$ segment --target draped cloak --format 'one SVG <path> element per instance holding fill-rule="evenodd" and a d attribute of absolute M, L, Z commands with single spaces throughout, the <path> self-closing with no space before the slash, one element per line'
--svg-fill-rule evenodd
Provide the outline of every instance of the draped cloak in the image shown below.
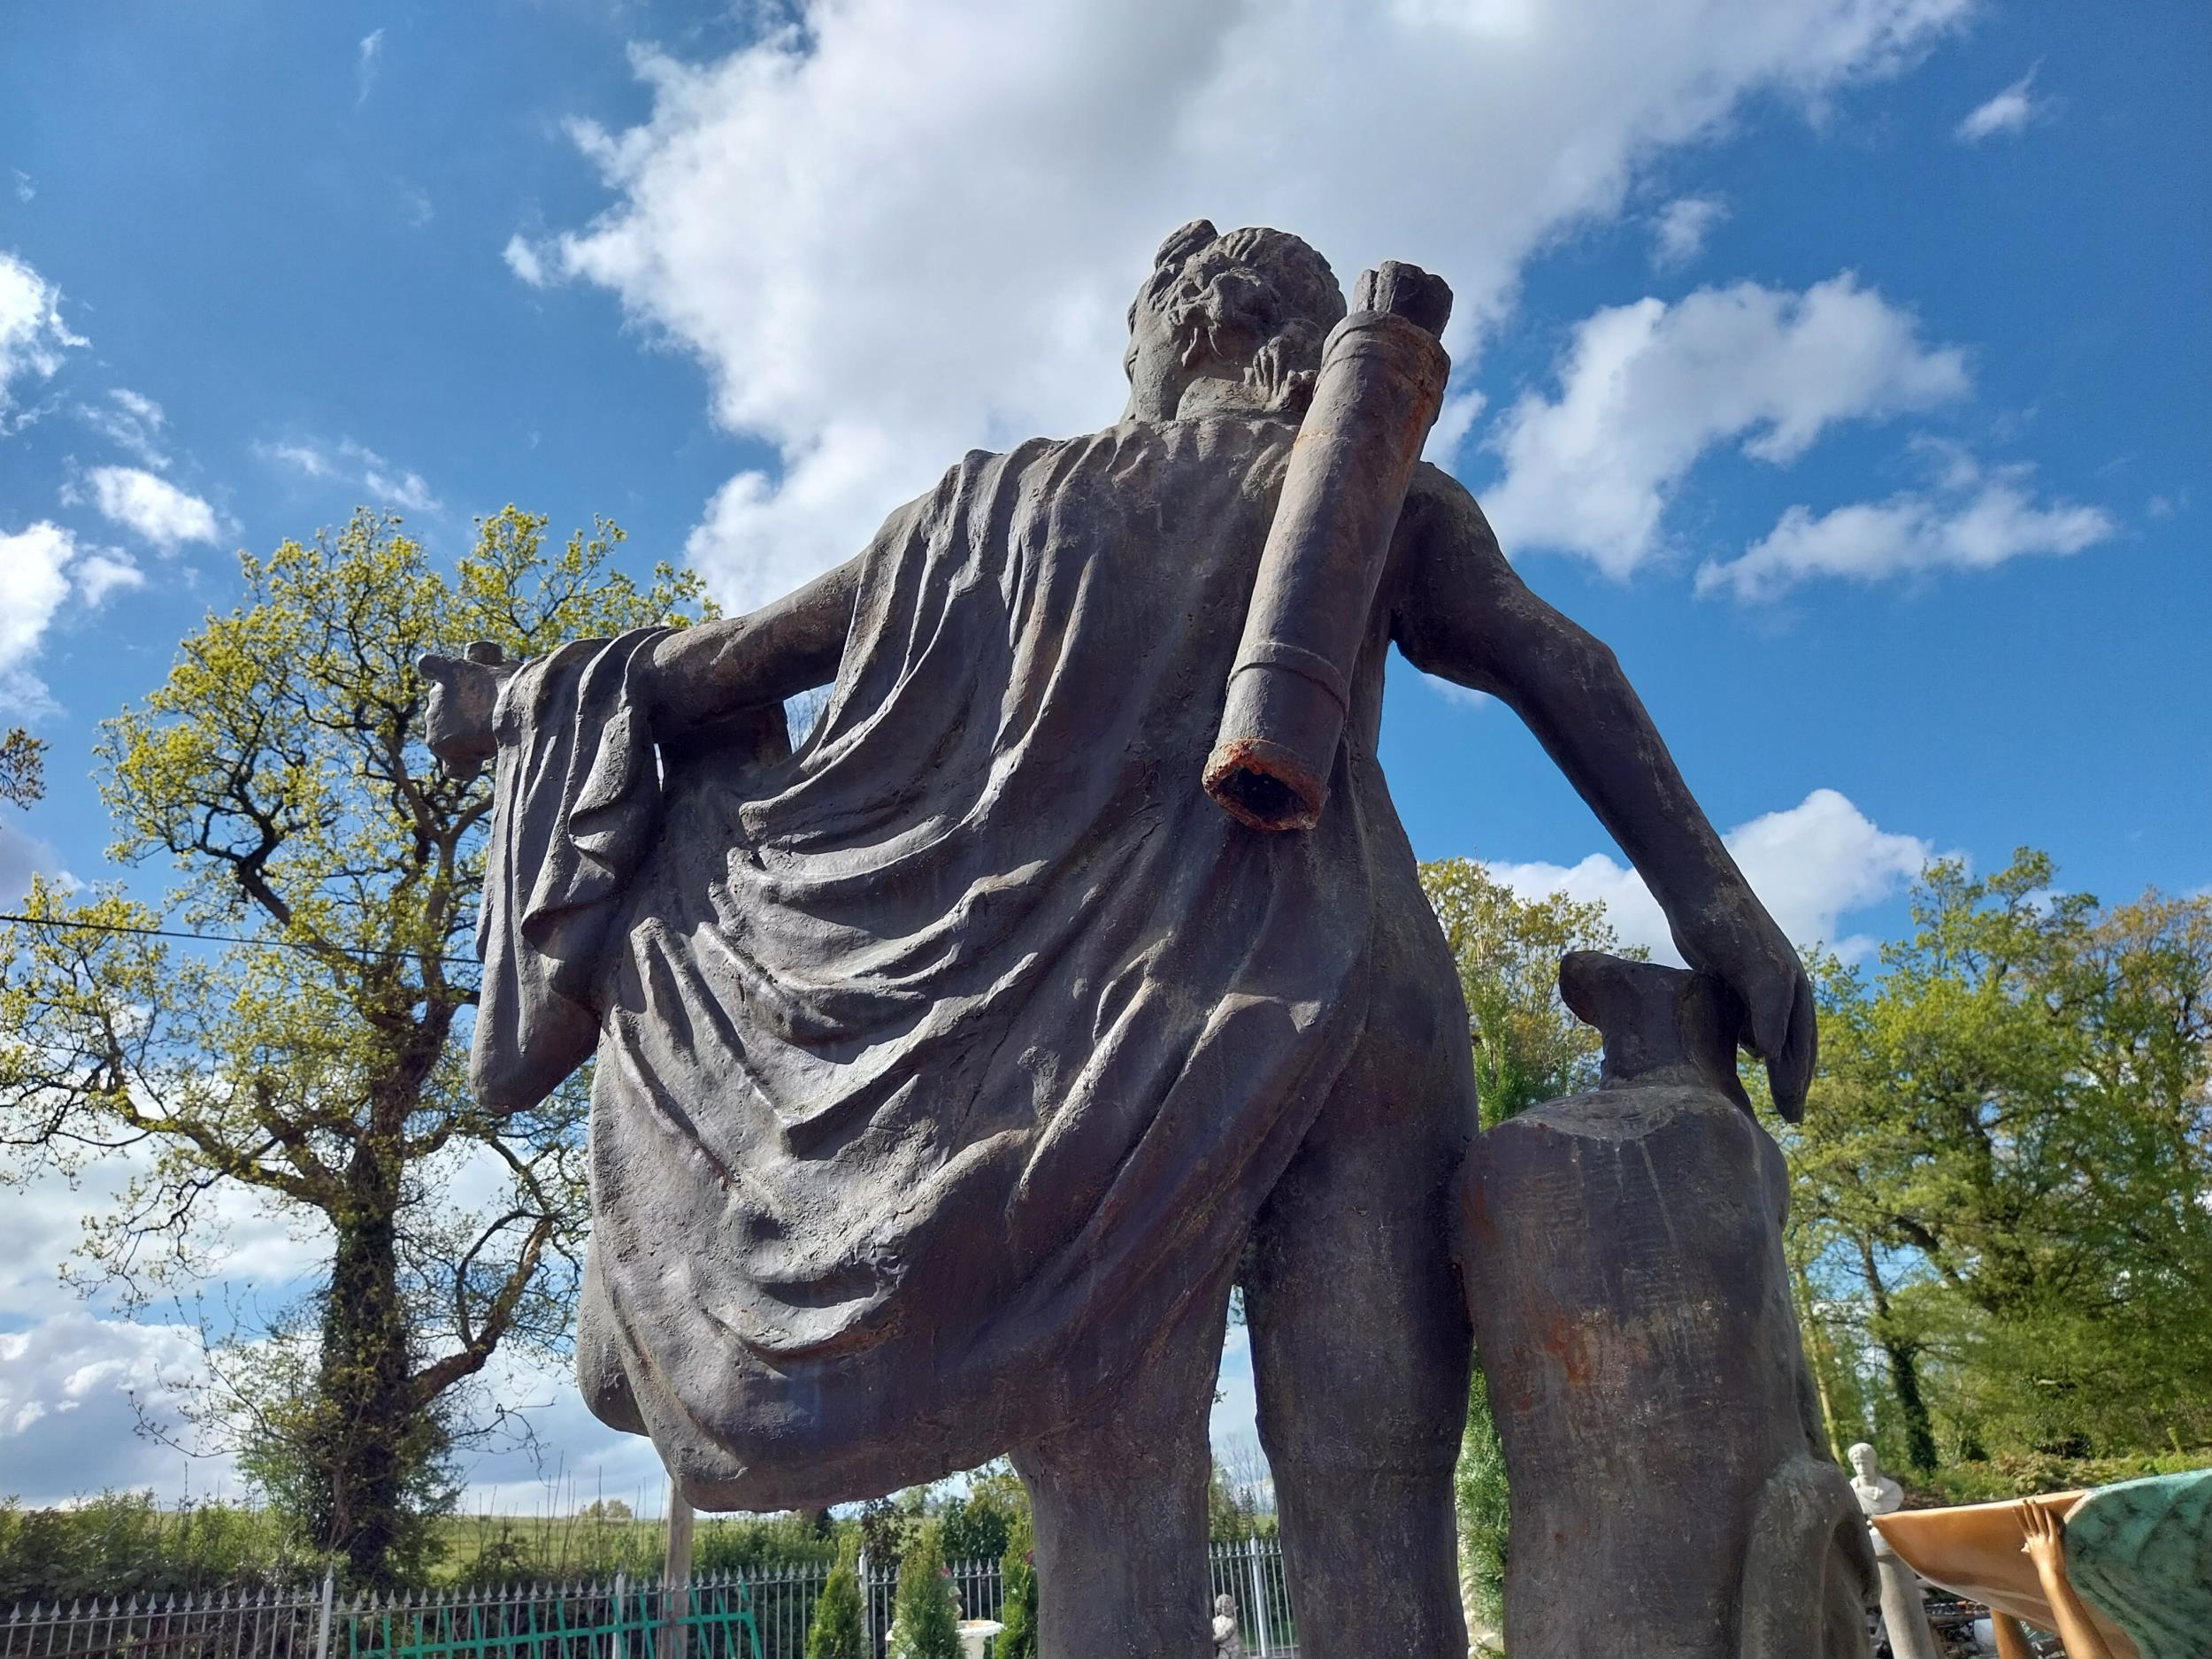
<path fill-rule="evenodd" d="M 1149 1343 L 1220 1280 L 1359 1033 L 1370 918 L 1367 844 L 1376 801 L 1340 753 L 1330 806 L 1311 833 L 1266 834 L 1234 824 L 1199 786 L 1294 428 L 1279 420 L 1226 419 L 1123 426 L 967 458 L 887 523 L 863 556 L 849 639 L 826 710 L 796 754 L 757 756 L 742 742 L 682 757 L 657 752 L 634 683 L 651 633 L 571 646 L 518 672 L 501 698 L 499 773 L 482 932 L 486 972 L 473 1070 L 488 1105 L 531 1103 L 595 1049 L 590 1152 L 594 1226 L 579 1333 L 580 1371 L 592 1409 L 614 1425 L 649 1433 L 687 1494 L 704 1508 L 770 1509 L 853 1500 L 944 1474 L 1068 1426 L 1141 1368 Z"/>

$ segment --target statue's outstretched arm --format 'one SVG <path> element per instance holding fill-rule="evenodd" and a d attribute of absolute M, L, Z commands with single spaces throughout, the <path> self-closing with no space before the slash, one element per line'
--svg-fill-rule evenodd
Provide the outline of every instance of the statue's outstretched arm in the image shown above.
<path fill-rule="evenodd" d="M 1507 563 L 1480 509 L 1463 488 L 1435 469 L 1424 466 L 1409 496 L 1399 531 L 1402 564 L 1394 611 L 1394 638 L 1409 660 L 1425 671 L 1500 697 L 1523 718 L 1643 877 L 1662 906 L 1684 960 L 1733 987 L 1747 1010 L 1747 1041 L 1767 1063 L 1776 1103 L 1790 1118 L 1799 1113 L 1813 1067 L 1815 1038 L 1811 990 L 1796 952 L 1757 899 L 1686 786 L 1647 712 L 1609 648 L 1535 595 Z"/>
<path fill-rule="evenodd" d="M 682 739 L 743 708 L 758 708 L 833 680 L 850 620 L 860 562 L 857 557 L 757 611 L 678 631 L 659 641 L 641 667 L 640 693 L 656 738 Z M 430 688 L 425 723 L 429 747 L 448 766 L 470 774 L 495 755 L 494 715 L 501 687 L 518 664 L 503 660 L 495 647 L 479 645 L 462 658 L 427 654 L 417 664 Z"/>
<path fill-rule="evenodd" d="M 641 664 L 639 691 L 656 739 L 684 739 L 745 708 L 757 708 L 831 683 L 843 651 L 862 561 L 856 557 L 743 617 L 723 617 L 662 638 Z M 518 665 L 501 657 L 496 646 L 470 646 L 466 657 L 428 654 L 415 664 L 430 687 L 425 723 L 431 752 L 457 772 L 472 774 L 498 749 L 490 726 L 502 685 Z"/>
<path fill-rule="evenodd" d="M 2023 1550 L 2031 1557 L 2057 1624 L 2057 1631 L 2069 1659 L 2112 1659 L 2110 1648 L 2093 1623 L 2065 1570 L 2063 1522 L 2058 1515 L 2033 1502 L 2023 1500 L 2014 1506 L 2024 1536 Z"/>
<path fill-rule="evenodd" d="M 739 710 L 768 704 L 833 680 L 849 631 L 862 560 L 856 557 L 757 611 L 681 629 L 656 642 L 641 687 L 657 737 L 682 737 Z"/>

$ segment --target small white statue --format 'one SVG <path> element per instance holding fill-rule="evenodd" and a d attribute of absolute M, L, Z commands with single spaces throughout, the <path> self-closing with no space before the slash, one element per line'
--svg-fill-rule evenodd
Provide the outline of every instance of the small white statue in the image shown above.
<path fill-rule="evenodd" d="M 1878 1566 L 1884 1630 L 1895 1659 L 1938 1659 L 1941 1651 L 1927 1617 L 1923 1586 L 1908 1563 L 1895 1553 L 1880 1530 L 1870 1525 L 1872 1517 L 1894 1512 L 1904 1508 L 1904 1494 L 1899 1483 L 1881 1472 L 1874 1448 L 1867 1443 L 1854 1444 L 1846 1455 L 1855 1472 L 1851 1486 L 1870 1525 L 1870 1532 Z"/>
<path fill-rule="evenodd" d="M 1245 1659 L 1245 1651 L 1239 1636 L 1234 1598 L 1223 1594 L 1215 1599 L 1211 1631 L 1215 1659 Z"/>
<path fill-rule="evenodd" d="M 1873 1446 L 1863 1442 L 1851 1446 L 1847 1455 L 1855 1471 L 1852 1486 L 1863 1513 L 1870 1517 L 1894 1512 L 1904 1508 L 1904 1495 L 1899 1483 L 1881 1472 Z"/>

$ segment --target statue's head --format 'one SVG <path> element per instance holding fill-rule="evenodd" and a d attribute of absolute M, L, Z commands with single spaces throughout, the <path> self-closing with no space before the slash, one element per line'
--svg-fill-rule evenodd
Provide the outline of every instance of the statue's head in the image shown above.
<path fill-rule="evenodd" d="M 1875 1448 L 1869 1443 L 1862 1442 L 1852 1445 L 1847 1450 L 1847 1457 L 1856 1473 L 1863 1479 L 1872 1479 L 1876 1477 L 1878 1466 Z"/>
<path fill-rule="evenodd" d="M 1304 241 L 1279 230 L 1254 227 L 1217 234 L 1210 222 L 1199 219 L 1178 230 L 1159 247 L 1153 270 L 1130 308 L 1130 341 L 1125 364 L 1131 386 L 1126 419 L 1173 419 L 1191 388 L 1204 383 L 1213 406 L 1300 417 L 1310 401 L 1324 342 L 1348 308 L 1328 262 Z"/>
<path fill-rule="evenodd" d="M 1235 1613 L 1236 1606 L 1233 1597 L 1226 1594 L 1217 1596 L 1213 1606 L 1217 1616 L 1232 1616 Z"/>

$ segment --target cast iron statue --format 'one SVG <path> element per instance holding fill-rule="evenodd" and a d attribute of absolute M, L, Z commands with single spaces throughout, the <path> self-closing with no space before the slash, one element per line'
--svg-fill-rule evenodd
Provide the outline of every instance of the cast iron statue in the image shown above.
<path fill-rule="evenodd" d="M 1463 1655 L 1450 1479 L 1463 1424 L 1471 1340 L 1454 1251 L 1454 1174 L 1477 1127 L 1465 1007 L 1376 757 L 1386 655 L 1501 698 L 1526 721 L 1651 886 L 1687 961 L 1733 992 L 1784 1110 L 1801 1103 L 1812 1064 L 1812 1000 L 1798 959 L 1701 811 L 1610 651 L 1525 588 L 1464 489 L 1415 457 L 1441 390 L 1442 286 L 1403 266 L 1369 276 L 1352 316 L 1327 263 L 1295 236 L 1194 223 L 1168 238 L 1130 311 L 1127 410 L 1101 432 L 964 457 L 849 563 L 751 615 L 571 646 L 531 664 L 429 658 L 434 744 L 455 764 L 498 760 L 473 1079 L 488 1108 L 523 1110 L 593 1056 L 593 1233 L 577 1345 L 584 1393 L 604 1422 L 652 1437 L 681 1490 L 706 1509 L 828 1506 L 934 1479 L 1009 1452 L 1034 1502 L 1044 1652 L 1059 1659 L 1207 1655 L 1207 1423 L 1231 1286 L 1245 1289 L 1264 1448 L 1274 1471 L 1301 1642 L 1310 1652 L 1432 1659 Z M 782 700 L 827 685 L 827 708 L 795 751 Z"/>

